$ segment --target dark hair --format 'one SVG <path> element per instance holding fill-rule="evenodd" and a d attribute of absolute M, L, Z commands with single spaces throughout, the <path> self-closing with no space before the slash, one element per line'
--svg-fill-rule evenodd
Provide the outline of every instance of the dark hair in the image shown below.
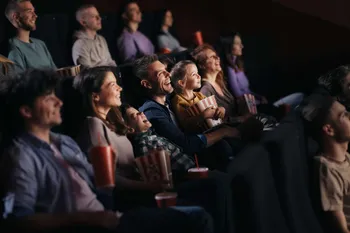
<path fill-rule="evenodd" d="M 99 93 L 104 82 L 107 72 L 113 72 L 110 67 L 95 67 L 93 68 L 85 69 L 75 78 L 73 86 L 81 93 L 83 102 L 84 114 L 86 116 L 91 116 L 96 117 L 102 120 L 106 124 L 108 128 L 120 135 L 125 135 L 127 131 L 127 128 L 122 118 L 119 108 L 112 108 L 107 115 L 107 120 L 104 119 L 97 113 L 95 105 L 93 104 L 92 93 Z"/>
<path fill-rule="evenodd" d="M 336 100 L 332 97 L 328 95 L 318 94 L 313 94 L 306 98 L 301 105 L 301 112 L 302 116 L 306 122 L 306 128 L 314 139 L 320 143 L 322 135 L 322 127 L 326 124 L 329 117 L 331 107 Z"/>
<path fill-rule="evenodd" d="M 55 91 L 58 86 L 59 78 L 57 74 L 53 71 L 33 69 L 30 69 L 19 75 L 12 77 L 8 76 L 1 80 L 1 95 L 5 102 L 1 103 L 5 106 L 2 109 L 5 119 L 0 121 L 4 124 L 3 127 L 6 131 L 10 131 L 15 134 L 24 129 L 24 122 L 22 117 L 19 112 L 19 107 L 26 105 L 33 108 L 35 101 L 38 97 L 47 95 Z"/>
<path fill-rule="evenodd" d="M 195 65 L 196 64 L 192 61 L 188 60 L 178 62 L 172 69 L 171 72 L 171 79 L 172 83 L 174 86 L 175 92 L 179 94 L 180 93 L 182 92 L 182 88 L 179 86 L 178 81 L 180 80 L 184 80 L 186 76 L 187 66 L 191 64 Z"/>
<path fill-rule="evenodd" d="M 236 72 L 245 70 L 244 69 L 244 65 L 243 60 L 241 56 L 237 57 L 236 58 L 234 62 L 233 59 L 232 51 L 234 43 L 234 38 L 237 36 L 241 38 L 241 36 L 238 32 L 234 32 L 229 36 L 224 37 L 220 37 L 220 47 L 221 51 L 220 52 L 220 56 L 224 65 L 224 67 L 228 66 L 234 69 Z"/>
<path fill-rule="evenodd" d="M 125 103 L 121 105 L 120 110 L 122 116 L 124 120 L 124 121 L 128 123 L 128 121 L 126 112 L 129 108 L 133 107 L 132 106 L 126 103 Z"/>
<path fill-rule="evenodd" d="M 350 74 L 350 66 L 348 65 L 342 65 L 330 71 L 318 79 L 318 84 L 327 90 L 331 96 L 341 97 L 339 98 L 340 102 L 344 102 L 341 98 L 343 95 L 343 84 L 346 77 L 346 76 Z"/>
<path fill-rule="evenodd" d="M 157 55 L 148 55 L 134 61 L 133 66 L 133 72 L 135 76 L 141 80 L 146 79 L 148 80 L 148 75 L 149 77 L 148 71 L 148 67 L 153 63 L 159 60 Z"/>
<path fill-rule="evenodd" d="M 200 74 L 203 78 L 206 73 L 205 66 L 207 59 L 207 58 L 204 53 L 207 50 L 211 50 L 215 52 L 216 53 L 215 49 L 210 45 L 208 44 L 204 44 L 202 45 L 197 47 L 191 54 L 191 55 L 196 63 Z M 217 76 L 216 79 L 216 81 L 221 88 L 226 88 L 226 84 L 224 79 L 224 75 L 222 71 L 220 71 Z"/>

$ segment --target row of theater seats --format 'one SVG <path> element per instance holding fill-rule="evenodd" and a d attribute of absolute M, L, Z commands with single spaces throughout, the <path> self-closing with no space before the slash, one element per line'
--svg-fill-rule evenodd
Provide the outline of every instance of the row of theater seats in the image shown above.
<path fill-rule="evenodd" d="M 307 233 L 322 232 L 317 216 L 313 208 L 310 196 L 309 169 L 309 163 L 317 148 L 313 146 L 312 141 L 307 135 L 304 128 L 304 123 L 297 111 L 293 111 L 284 118 L 281 123 L 275 130 L 264 133 L 260 143 L 250 145 L 239 154 L 229 168 L 229 173 L 232 180 L 233 198 L 232 209 L 234 213 L 235 233 Z M 60 131 L 73 137 L 77 131 L 75 119 L 80 119 L 77 106 L 81 106 L 78 95 L 72 87 L 73 78 L 67 78 L 62 81 L 61 97 L 65 105 L 63 109 L 63 123 Z M 116 72 L 123 88 L 123 102 L 127 102 L 138 108 L 142 102 L 142 91 L 139 87 L 139 80 L 132 73 L 132 67 L 129 63 L 118 67 Z M 189 52 L 166 55 L 161 58 L 176 62 L 189 58 Z"/>
<path fill-rule="evenodd" d="M 239 154 L 228 170 L 232 178 L 233 198 L 233 209 L 235 212 L 235 224 L 237 232 L 271 233 L 275 232 L 304 233 L 323 232 L 316 212 L 313 207 L 309 179 L 310 170 L 308 165 L 312 158 L 309 155 L 316 153 L 314 143 L 305 133 L 303 122 L 297 111 L 289 114 L 274 131 L 269 132 L 264 135 L 260 143 L 249 146 Z"/>
<path fill-rule="evenodd" d="M 74 15 L 58 14 L 46 14 L 39 16 L 36 22 L 37 26 L 37 29 L 31 33 L 31 37 L 37 38 L 43 40 L 46 44 L 50 52 L 57 67 L 63 67 L 73 65 L 71 50 L 73 43 L 73 35 L 74 31 L 80 29 Z M 102 35 L 106 40 L 112 57 L 120 64 L 118 61 L 117 46 L 117 39 L 123 28 L 123 24 L 119 16 L 113 12 L 108 14 L 101 14 L 102 24 L 102 29 L 98 33 Z M 156 37 L 159 31 L 154 26 L 157 25 L 155 14 L 151 12 L 143 13 L 142 21 L 140 25 L 139 30 L 151 40 L 153 44 L 156 44 Z M 8 52 L 7 41 L 9 37 L 14 36 L 14 30 L 12 26 L 9 22 L 5 21 L 0 24 L 5 26 L 0 27 L 0 45 L 1 43 L 0 53 L 7 56 Z"/>

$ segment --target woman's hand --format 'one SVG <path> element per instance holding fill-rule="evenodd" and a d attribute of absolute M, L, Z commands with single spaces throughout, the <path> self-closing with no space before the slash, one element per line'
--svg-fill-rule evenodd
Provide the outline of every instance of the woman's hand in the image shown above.
<path fill-rule="evenodd" d="M 224 119 L 226 110 L 224 109 L 226 108 L 220 107 L 219 107 L 215 109 L 214 117 L 212 117 L 216 120 L 220 118 L 220 119 Z"/>

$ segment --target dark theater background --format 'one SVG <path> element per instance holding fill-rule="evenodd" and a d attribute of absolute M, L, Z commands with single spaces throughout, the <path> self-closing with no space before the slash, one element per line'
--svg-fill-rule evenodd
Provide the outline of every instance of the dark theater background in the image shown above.
<path fill-rule="evenodd" d="M 340 64 L 350 63 L 350 16 L 347 11 L 350 7 L 350 2 L 346 0 L 279 0 L 271 1 L 259 0 L 232 0 L 228 1 L 222 0 L 211 1 L 193 0 L 140 0 L 138 2 L 144 14 L 144 24 L 140 27 L 147 30 L 151 25 L 149 23 L 153 13 L 160 9 L 167 8 L 171 9 L 175 18 L 175 30 L 181 43 L 188 47 L 192 42 L 192 33 L 197 30 L 201 30 L 205 41 L 211 43 L 215 43 L 220 34 L 238 30 L 243 36 L 246 69 L 254 88 L 272 98 L 280 96 L 287 92 L 302 91 L 308 91 L 319 75 Z M 118 19 L 117 15 L 123 2 L 118 0 L 62 0 L 58 1 L 38 0 L 32 0 L 39 16 L 48 19 L 54 17 L 56 21 L 56 25 L 50 25 L 49 20 L 38 21 L 38 32 L 32 34 L 46 42 L 55 60 L 58 65 L 66 65 L 70 56 L 70 38 L 76 24 L 74 20 L 74 12 L 81 3 L 93 3 L 104 17 L 102 34 L 106 36 L 112 53 L 113 49 L 114 33 L 108 30 L 111 24 L 115 24 Z M 1 16 L 0 31 L 1 52 L 6 51 L 6 42 L 11 33 L 10 27 L 4 16 Z M 54 39 L 65 41 L 65 45 L 61 48 L 57 48 L 51 40 Z M 5 8 L 6 0 L 1 3 L 1 9 Z M 70 17 L 63 20 L 62 14 Z M 52 26 L 58 29 L 53 34 Z M 63 55 L 62 50 L 66 51 Z"/>

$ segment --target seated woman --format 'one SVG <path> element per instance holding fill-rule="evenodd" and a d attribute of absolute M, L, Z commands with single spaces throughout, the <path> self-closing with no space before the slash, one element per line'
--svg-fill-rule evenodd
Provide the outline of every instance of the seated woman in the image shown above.
<path fill-rule="evenodd" d="M 165 10 L 161 12 L 159 21 L 161 22 L 160 31 L 159 35 L 157 36 L 158 50 L 164 53 L 168 52 L 180 52 L 186 50 L 186 48 L 182 47 L 179 42 L 169 31 L 173 24 L 173 16 L 171 11 L 169 10 Z"/>
<path fill-rule="evenodd" d="M 254 95 L 258 103 L 267 104 L 268 100 L 263 96 L 251 91 L 248 79 L 244 71 L 244 66 L 242 57 L 243 51 L 244 46 L 243 46 L 241 37 L 239 33 L 235 33 L 231 36 L 227 37 L 221 39 L 222 55 L 223 63 L 226 70 L 228 84 L 231 92 L 237 98 L 242 96 L 245 94 L 250 94 Z M 283 98 L 273 103 L 273 105 L 277 107 L 284 104 L 290 105 L 293 108 L 299 104 L 302 100 L 304 96 L 302 93 L 294 93 Z"/>
<path fill-rule="evenodd" d="M 110 68 L 104 67 L 97 67 L 91 69 L 85 70 L 74 80 L 74 87 L 79 90 L 82 95 L 83 99 L 84 110 L 86 118 L 77 140 L 77 141 L 83 151 L 86 155 L 91 147 L 101 145 L 111 145 L 117 156 L 116 167 L 116 186 L 118 190 L 128 190 L 128 193 L 119 192 L 120 199 L 130 197 L 134 194 L 140 202 L 135 204 L 145 204 L 145 199 L 152 202 L 153 206 L 153 193 L 162 191 L 164 183 L 160 182 L 149 183 L 142 181 L 140 175 L 137 171 L 134 165 L 134 155 L 132 146 L 126 135 L 128 129 L 123 120 L 120 112 L 118 108 L 121 104 L 120 96 L 122 89 L 117 83 L 116 78 Z"/>
<path fill-rule="evenodd" d="M 245 114 L 245 112 L 238 113 L 238 102 L 237 99 L 233 96 L 227 88 L 219 57 L 213 47 L 207 44 L 198 47 L 191 53 L 196 63 L 202 78 L 202 86 L 200 92 L 206 96 L 215 95 L 216 99 L 218 105 L 225 108 L 226 112 L 225 116 L 226 118 L 235 117 L 239 114 L 244 116 L 237 117 L 239 122 L 244 122 L 248 117 L 249 119 L 249 114 Z M 276 122 L 272 117 L 263 115 L 261 113 L 257 116 L 264 124 L 264 128 L 271 128 Z"/>

